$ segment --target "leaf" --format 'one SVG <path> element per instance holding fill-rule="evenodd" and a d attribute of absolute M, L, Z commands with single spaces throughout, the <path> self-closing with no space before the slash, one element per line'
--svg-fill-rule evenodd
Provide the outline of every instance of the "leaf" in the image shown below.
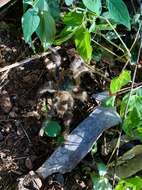
<path fill-rule="evenodd" d="M 61 127 L 56 121 L 52 121 L 46 120 L 43 124 L 44 131 L 47 136 L 51 137 L 55 137 L 59 135 L 61 131 Z"/>
<path fill-rule="evenodd" d="M 40 23 L 36 31 L 37 35 L 38 35 L 43 46 L 45 50 L 49 48 L 47 47 L 52 44 L 54 40 L 55 36 L 56 30 L 55 22 L 53 18 L 50 14 L 50 13 L 46 11 L 41 11 L 43 12 L 39 14 L 40 18 Z"/>
<path fill-rule="evenodd" d="M 112 186 L 111 185 L 106 177 L 101 177 L 97 175 L 93 172 L 91 173 L 91 177 L 93 184 L 93 190 L 112 190 Z"/>
<path fill-rule="evenodd" d="M 135 98 L 132 103 L 130 101 L 131 108 L 130 108 L 126 118 L 124 121 L 123 125 L 123 129 L 126 133 L 128 135 L 137 139 L 138 139 L 142 140 L 142 96 L 135 96 Z"/>
<path fill-rule="evenodd" d="M 97 166 L 99 173 L 100 176 L 105 176 L 107 172 L 107 169 L 104 163 L 98 163 Z"/>
<path fill-rule="evenodd" d="M 65 0 L 66 5 L 69 6 L 73 3 L 74 0 Z"/>
<path fill-rule="evenodd" d="M 80 55 L 85 61 L 89 61 L 91 59 L 92 53 L 91 38 L 90 34 L 86 28 L 82 27 L 78 30 L 77 30 L 74 36 L 75 42 L 76 47 Z"/>
<path fill-rule="evenodd" d="M 126 180 L 121 180 L 115 188 L 115 190 L 125 190 L 129 189 L 134 190 L 140 190 L 142 186 L 142 178 L 141 178 L 137 176 Z"/>
<path fill-rule="evenodd" d="M 101 105 L 104 107 L 114 107 L 116 96 L 111 96 L 106 99 L 102 101 Z"/>
<path fill-rule="evenodd" d="M 47 0 L 49 8 L 49 11 L 51 15 L 55 20 L 59 20 L 60 16 L 60 9 L 59 4 L 59 0 L 53 0 L 55 1 L 51 0 Z"/>
<path fill-rule="evenodd" d="M 123 72 L 117 77 L 112 80 L 110 86 L 110 90 L 112 94 L 118 92 L 120 89 L 131 81 L 131 72 L 127 70 L 123 70 L 125 71 L 121 71 Z"/>
<path fill-rule="evenodd" d="M 97 14 L 98 15 L 102 14 L 101 13 L 102 7 L 101 0 L 82 0 L 85 6 L 91 11 Z"/>
<path fill-rule="evenodd" d="M 64 23 L 69 26 L 78 26 L 82 24 L 83 16 L 83 14 L 82 13 L 70 12 L 66 14 L 63 19 Z"/>
<path fill-rule="evenodd" d="M 137 88 L 139 89 L 135 89 L 133 90 L 129 100 L 128 108 L 128 112 L 132 111 L 133 107 L 137 104 L 136 103 L 138 97 L 142 97 L 142 88 Z M 124 114 L 128 100 L 130 93 L 127 93 L 123 98 L 121 103 L 120 110 L 120 114 L 123 118 Z"/>
<path fill-rule="evenodd" d="M 130 18 L 128 10 L 124 2 L 122 1 L 124 0 L 107 0 L 107 4 L 109 12 L 111 19 L 112 19 L 117 22 L 124 25 L 125 26 L 130 30 L 131 27 L 130 22 Z"/>
<path fill-rule="evenodd" d="M 71 39 L 74 34 L 77 28 L 73 28 L 72 30 L 72 27 L 65 27 L 57 37 L 55 41 L 56 46 L 57 45 L 60 45 L 64 42 L 70 39 L 70 37 Z"/>
<path fill-rule="evenodd" d="M 49 9 L 48 5 L 47 0 L 36 0 L 34 3 L 34 7 L 38 9 L 40 11 L 48 11 Z"/>
<path fill-rule="evenodd" d="M 33 5 L 33 0 L 23 0 L 23 4 Z"/>
<path fill-rule="evenodd" d="M 28 8 L 30 7 L 28 6 L 33 6 L 34 2 L 33 4 L 33 0 L 23 0 L 23 11 L 24 13 L 27 9 Z"/>
<path fill-rule="evenodd" d="M 31 41 L 31 37 L 32 35 L 36 30 L 40 22 L 40 20 L 39 16 L 38 16 L 36 11 L 33 9 L 28 9 L 24 14 L 22 18 L 22 26 L 23 30 L 24 38 L 26 42 L 30 42 Z"/>

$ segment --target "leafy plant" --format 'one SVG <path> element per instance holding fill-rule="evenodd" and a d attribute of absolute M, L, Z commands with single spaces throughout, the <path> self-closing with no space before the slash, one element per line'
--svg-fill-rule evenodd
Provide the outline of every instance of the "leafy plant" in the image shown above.
<path fill-rule="evenodd" d="M 142 140 L 142 100 L 141 89 L 137 89 L 139 90 L 135 90 L 131 96 L 129 97 L 129 93 L 127 94 L 123 97 L 120 109 L 120 112 L 121 116 L 124 116 L 124 114 L 128 101 L 128 97 L 129 99 L 128 110 L 127 116 L 124 121 L 123 126 L 123 128 L 127 135 L 128 135 L 135 138 Z"/>
<path fill-rule="evenodd" d="M 53 43 L 55 36 L 56 30 L 55 21 L 52 15 L 51 16 L 51 12 L 50 8 L 52 9 L 54 8 L 49 6 L 52 4 L 48 3 L 51 1 L 43 0 L 23 0 L 24 10 L 25 13 L 24 14 L 22 18 L 22 25 L 24 37 L 25 41 L 30 44 L 30 46 L 34 48 L 32 42 L 32 36 L 34 32 L 36 33 L 40 40 L 45 51 L 49 46 L 50 45 Z"/>
<path fill-rule="evenodd" d="M 124 180 L 120 180 L 120 181 L 116 187 L 115 186 L 115 190 L 129 190 L 127 189 L 136 190 L 141 190 L 142 188 L 142 178 L 141 178 L 137 176 L 132 178 Z"/>
<path fill-rule="evenodd" d="M 117 77 L 112 80 L 110 86 L 110 90 L 112 94 L 118 92 L 120 89 L 131 81 L 131 72 L 126 70 L 123 70 L 125 71 L 121 71 L 123 72 Z"/>
<path fill-rule="evenodd" d="M 97 174 L 94 172 L 91 173 L 91 177 L 93 184 L 93 190 L 112 190 L 112 187 L 110 183 L 109 182 L 109 181 L 106 176 L 105 176 L 107 172 L 105 171 L 107 170 L 105 165 L 102 163 L 100 163 L 96 166 L 98 166 L 98 170 L 99 174 Z"/>
<path fill-rule="evenodd" d="M 126 6 L 122 0 L 107 0 L 105 5 L 105 9 L 102 9 L 103 5 L 101 0 L 80 0 L 79 6 L 76 6 L 75 1 L 71 0 L 65 0 L 66 5 L 69 6 L 75 5 L 75 8 L 71 7 L 68 11 L 60 13 L 60 5 L 58 0 L 23 0 L 24 10 L 24 14 L 22 18 L 22 23 L 24 38 L 26 42 L 30 44 L 30 46 L 34 48 L 32 41 L 32 37 L 34 33 L 38 36 L 44 49 L 47 50 L 50 45 L 55 44 L 59 45 L 63 43 L 72 38 L 79 53 L 83 59 L 87 62 L 91 61 L 93 50 L 94 34 L 98 34 L 102 31 L 112 30 L 121 41 L 122 43 L 122 40 L 118 33 L 115 31 L 116 24 L 121 24 L 125 26 L 130 30 L 130 17 Z M 58 32 L 58 29 L 56 29 L 56 23 L 58 24 L 59 17 L 63 22 L 63 28 L 61 32 Z M 128 48 L 123 44 L 126 50 Z M 56 36 L 56 30 L 58 34 Z"/>

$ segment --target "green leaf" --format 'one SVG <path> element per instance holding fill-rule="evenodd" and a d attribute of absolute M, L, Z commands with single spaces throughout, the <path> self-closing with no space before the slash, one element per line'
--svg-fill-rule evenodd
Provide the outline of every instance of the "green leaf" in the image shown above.
<path fill-rule="evenodd" d="M 74 0 L 65 0 L 66 5 L 69 6 L 73 3 Z"/>
<path fill-rule="evenodd" d="M 116 96 L 111 96 L 106 99 L 102 101 L 101 105 L 104 107 L 114 107 Z"/>
<path fill-rule="evenodd" d="M 55 121 L 45 120 L 47 121 L 43 122 L 43 126 L 45 134 L 50 137 L 55 137 L 59 135 L 61 131 L 61 126 Z"/>
<path fill-rule="evenodd" d="M 32 35 L 36 30 L 37 29 L 40 22 L 40 20 L 39 16 L 38 16 L 36 11 L 33 9 L 28 9 L 24 14 L 22 18 L 22 26 L 23 30 L 24 38 L 26 42 L 30 42 L 31 41 L 31 37 Z"/>
<path fill-rule="evenodd" d="M 47 0 L 36 0 L 34 3 L 34 7 L 38 9 L 40 11 L 48 11 L 49 9 L 48 5 Z"/>
<path fill-rule="evenodd" d="M 23 4 L 26 4 L 33 5 L 33 0 L 23 0 Z"/>
<path fill-rule="evenodd" d="M 120 89 L 131 81 L 131 72 L 127 70 L 123 70 L 125 71 L 121 71 L 123 72 L 117 77 L 112 80 L 110 86 L 110 90 L 112 94 L 115 93 L 120 90 Z"/>
<path fill-rule="evenodd" d="M 77 30 L 74 36 L 75 42 L 76 47 L 81 57 L 86 61 L 92 60 L 91 59 L 92 53 L 91 38 L 90 34 L 86 28 L 82 27 L 78 30 Z"/>
<path fill-rule="evenodd" d="M 127 117 L 125 119 L 123 125 L 123 129 L 127 135 L 128 135 L 137 139 L 138 139 L 142 140 L 142 96 L 136 96 L 138 95 L 134 96 L 134 98 L 131 97 L 129 106 L 128 111 Z M 131 104 L 131 108 L 130 106 Z"/>
<path fill-rule="evenodd" d="M 82 13 L 70 12 L 66 14 L 63 19 L 64 23 L 69 26 L 78 26 L 82 24 L 83 16 L 83 14 Z"/>
<path fill-rule="evenodd" d="M 98 15 L 102 14 L 101 13 L 102 7 L 101 0 L 82 0 L 85 6 L 91 11 L 97 14 Z"/>
<path fill-rule="evenodd" d="M 115 190 L 130 190 L 128 189 L 135 190 L 140 190 L 142 186 L 142 178 L 141 178 L 137 176 L 126 180 L 121 180 L 115 188 Z"/>
<path fill-rule="evenodd" d="M 49 11 L 51 15 L 55 20 L 59 20 L 60 16 L 60 9 L 59 4 L 59 0 L 53 0 L 55 1 L 51 0 L 47 0 L 49 8 Z"/>
<path fill-rule="evenodd" d="M 24 14 L 25 12 L 29 7 L 29 6 L 33 6 L 34 3 L 33 0 L 23 0 L 23 10 Z"/>
<path fill-rule="evenodd" d="M 120 24 L 123 24 L 125 26 L 130 30 L 131 27 L 130 22 L 130 18 L 128 10 L 124 2 L 122 1 L 124 0 L 107 0 L 107 4 L 109 12 L 111 19 L 112 19 Z"/>
<path fill-rule="evenodd" d="M 103 177 L 101 177 L 97 175 L 93 172 L 92 174 L 91 172 L 91 177 L 93 184 L 93 190 L 112 190 L 112 187 L 107 178 L 102 176 Z"/>
<path fill-rule="evenodd" d="M 64 42 L 70 39 L 70 37 L 71 39 L 73 35 L 74 35 L 77 28 L 67 27 L 66 26 L 56 38 L 55 43 L 56 45 L 60 45 Z"/>
<path fill-rule="evenodd" d="M 105 176 L 107 172 L 107 169 L 104 163 L 98 163 L 97 166 L 99 173 L 100 176 Z"/>
<path fill-rule="evenodd" d="M 48 46 L 52 44 L 54 40 L 55 36 L 56 30 L 55 22 L 53 18 L 50 14 L 50 13 L 46 11 L 43 11 L 39 14 L 40 18 L 40 23 L 36 31 L 37 34 L 40 39 L 41 42 L 44 48 L 44 50 L 48 49 Z"/>

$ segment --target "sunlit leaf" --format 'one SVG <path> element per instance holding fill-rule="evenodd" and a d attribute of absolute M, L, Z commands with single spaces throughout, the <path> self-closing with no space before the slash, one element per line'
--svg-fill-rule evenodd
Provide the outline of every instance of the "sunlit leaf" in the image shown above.
<path fill-rule="evenodd" d="M 76 31 L 74 38 L 75 38 L 75 44 L 78 51 L 80 55 L 85 61 L 89 61 L 91 59 L 92 53 L 91 38 L 90 34 L 86 28 L 82 27 L 80 29 Z"/>
<path fill-rule="evenodd" d="M 123 70 L 125 71 L 121 71 L 123 72 L 117 77 L 112 80 L 110 85 L 110 89 L 111 93 L 115 93 L 120 90 L 120 89 L 131 81 L 131 72 L 126 70 Z"/>
<path fill-rule="evenodd" d="M 78 26 L 82 24 L 83 16 L 83 14 L 82 13 L 70 12 L 66 14 L 63 19 L 64 23 L 69 26 Z"/>
<path fill-rule="evenodd" d="M 137 177 L 129 178 L 131 179 L 121 180 L 115 188 L 115 190 L 130 190 L 128 189 L 135 190 L 140 190 L 142 187 L 142 178 L 135 176 Z"/>

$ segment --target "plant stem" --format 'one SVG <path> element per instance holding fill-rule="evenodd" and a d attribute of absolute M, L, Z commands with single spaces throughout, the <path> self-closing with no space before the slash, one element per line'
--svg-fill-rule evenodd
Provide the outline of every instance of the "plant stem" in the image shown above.
<path fill-rule="evenodd" d="M 108 19 L 102 16 L 98 16 L 102 19 L 103 19 L 108 23 L 115 33 L 125 48 L 128 54 L 128 55 L 130 59 L 131 55 L 130 51 L 120 36 L 116 30 Z"/>
<path fill-rule="evenodd" d="M 92 39 L 92 43 L 93 42 L 102 48 L 110 53 L 118 58 L 121 58 L 119 56 L 106 47 L 104 47 L 104 46 L 100 44 L 96 41 Z"/>
<path fill-rule="evenodd" d="M 104 34 L 100 33 L 96 33 L 101 36 L 107 41 L 115 47 L 120 50 L 124 53 L 124 50 L 116 44 L 110 40 L 106 38 Z"/>

